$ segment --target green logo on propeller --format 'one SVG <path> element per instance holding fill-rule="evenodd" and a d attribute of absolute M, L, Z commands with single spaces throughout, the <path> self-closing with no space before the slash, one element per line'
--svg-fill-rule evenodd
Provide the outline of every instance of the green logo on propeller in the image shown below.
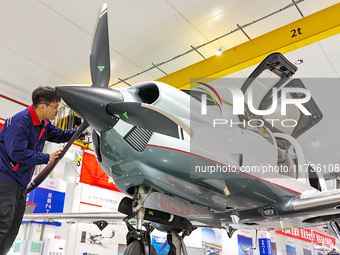
<path fill-rule="evenodd" d="M 102 70 L 106 67 L 104 66 L 98 66 L 98 68 L 100 71 L 104 71 Z"/>

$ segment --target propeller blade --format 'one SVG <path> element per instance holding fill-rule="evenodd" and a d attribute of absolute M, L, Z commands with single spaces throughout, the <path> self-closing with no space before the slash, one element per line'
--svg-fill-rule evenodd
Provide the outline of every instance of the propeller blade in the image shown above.
<path fill-rule="evenodd" d="M 117 91 L 112 90 L 108 88 L 110 77 L 110 52 L 109 47 L 108 24 L 107 4 L 103 4 L 99 14 L 93 39 L 91 55 L 90 56 L 90 67 L 93 86 L 60 86 L 55 88 L 66 103 L 80 115 L 85 119 L 72 137 L 59 156 L 55 161 L 49 163 L 36 177 L 28 186 L 28 193 L 35 189 L 40 183 L 44 181 L 57 164 L 62 158 L 76 139 L 90 124 L 96 129 L 100 131 L 106 130 L 111 127 L 117 122 L 117 118 L 106 113 L 106 105 L 113 102 L 119 102 L 123 101 L 122 95 Z"/>
<path fill-rule="evenodd" d="M 108 27 L 108 23 L 107 4 L 103 4 L 98 17 L 97 24 L 93 39 L 92 49 L 90 57 L 90 65 L 91 75 L 93 86 L 108 87 L 109 82 L 110 78 L 110 57 L 109 42 Z"/>
<path fill-rule="evenodd" d="M 44 181 L 54 168 L 57 164 L 63 157 L 71 146 L 72 144 L 79 136 L 89 125 L 86 121 L 85 122 L 84 120 L 78 129 L 71 138 L 68 143 L 64 148 L 58 158 L 54 161 L 49 162 L 49 164 L 36 176 L 34 180 L 32 180 L 27 189 L 28 193 L 32 191 Z"/>
<path fill-rule="evenodd" d="M 32 180 L 30 184 L 29 184 L 27 189 L 27 193 L 29 193 L 35 189 L 37 187 L 44 181 L 54 168 L 57 164 L 59 162 L 59 158 L 58 158 L 54 161 L 49 162 L 47 166 L 36 176 L 34 180 Z"/>
<path fill-rule="evenodd" d="M 192 133 L 189 126 L 180 119 L 171 113 L 164 110 L 155 106 L 147 104 L 135 102 L 123 102 L 121 103 L 112 103 L 107 106 L 107 112 L 115 116 L 119 116 L 120 119 L 132 125 L 147 129 L 151 131 L 170 136 L 177 138 L 183 137 L 183 134 L 180 135 L 181 129 L 190 135 Z"/>

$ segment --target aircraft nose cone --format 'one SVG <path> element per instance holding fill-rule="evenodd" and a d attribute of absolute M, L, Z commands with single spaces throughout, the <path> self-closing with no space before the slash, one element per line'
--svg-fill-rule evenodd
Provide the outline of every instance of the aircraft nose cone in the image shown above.
<path fill-rule="evenodd" d="M 63 86 L 57 86 L 56 89 L 59 94 L 68 106 L 72 109 L 90 124 L 94 128 L 99 131 L 104 131 L 110 129 L 118 120 L 117 118 L 107 113 L 106 106 L 111 103 L 123 102 L 123 98 L 120 92 L 115 90 L 110 89 L 106 87 L 97 87 L 85 85 L 67 85 Z"/>

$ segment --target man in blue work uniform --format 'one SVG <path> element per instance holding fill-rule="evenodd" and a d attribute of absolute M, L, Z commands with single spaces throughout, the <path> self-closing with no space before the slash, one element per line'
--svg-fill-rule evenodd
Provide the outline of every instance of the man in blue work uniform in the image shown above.
<path fill-rule="evenodd" d="M 21 224 L 25 208 L 27 191 L 26 190 L 27 186 L 30 182 L 36 165 L 45 164 L 56 159 L 62 150 L 58 150 L 49 154 L 42 152 L 45 142 L 46 141 L 61 143 L 60 142 L 68 142 L 76 130 L 65 131 L 55 127 L 50 121 L 56 117 L 61 99 L 53 87 L 39 87 L 32 92 L 32 105 L 12 117 L 7 119 L 0 133 L 0 255 L 6 255 L 15 239 Z"/>

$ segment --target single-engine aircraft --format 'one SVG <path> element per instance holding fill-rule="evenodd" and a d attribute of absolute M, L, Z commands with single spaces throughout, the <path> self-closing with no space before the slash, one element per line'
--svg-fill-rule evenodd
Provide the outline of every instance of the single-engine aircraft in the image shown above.
<path fill-rule="evenodd" d="M 323 180 L 305 157 L 302 149 L 296 138 L 322 120 L 322 114 L 313 99 L 307 96 L 306 89 L 301 80 L 291 78 L 298 69 L 279 53 L 273 53 L 266 57 L 245 82 L 235 98 L 242 98 L 242 94 L 252 94 L 257 102 L 237 104 L 240 109 L 244 108 L 244 113 L 237 116 L 237 120 L 230 114 L 229 118 L 240 123 L 234 126 L 217 124 L 215 120 L 225 120 L 228 113 L 222 111 L 219 94 L 207 83 L 196 83 L 202 88 L 183 91 L 163 83 L 153 81 L 141 83 L 127 88 L 109 89 L 110 66 L 107 4 L 101 9 L 94 37 L 90 59 L 92 85 L 68 85 L 55 87 L 63 100 L 82 118 L 83 122 L 58 159 L 48 165 L 31 183 L 29 191 L 36 187 L 61 159 L 77 136 L 90 125 L 93 129 L 92 136 L 94 148 L 98 162 L 106 173 L 113 178 L 118 188 L 127 195 L 120 203 L 119 212 L 125 214 L 128 228 L 126 254 L 157 254 L 150 241 L 150 232 L 155 228 L 170 234 L 171 254 L 187 253 L 182 239 L 198 227 L 225 228 L 231 237 L 235 229 L 248 227 L 272 229 L 277 228 L 309 227 L 315 225 L 328 224 L 337 234 L 340 230 L 338 223 L 340 203 L 340 190 L 327 191 Z M 283 116 L 271 111 L 274 103 L 284 102 L 303 102 L 292 110 L 293 104 L 285 104 L 288 108 L 287 115 Z M 288 118 L 296 120 L 296 126 L 283 125 L 279 128 L 272 125 L 272 119 L 283 121 Z M 241 170 L 264 167 L 278 169 L 268 174 Z M 265 71 L 276 77 L 273 83 L 261 80 L 261 76 Z M 134 217 L 137 223 L 135 228 L 127 221 Z M 266 110 L 271 114 L 253 114 Z M 206 106 L 208 114 L 202 114 Z"/>

